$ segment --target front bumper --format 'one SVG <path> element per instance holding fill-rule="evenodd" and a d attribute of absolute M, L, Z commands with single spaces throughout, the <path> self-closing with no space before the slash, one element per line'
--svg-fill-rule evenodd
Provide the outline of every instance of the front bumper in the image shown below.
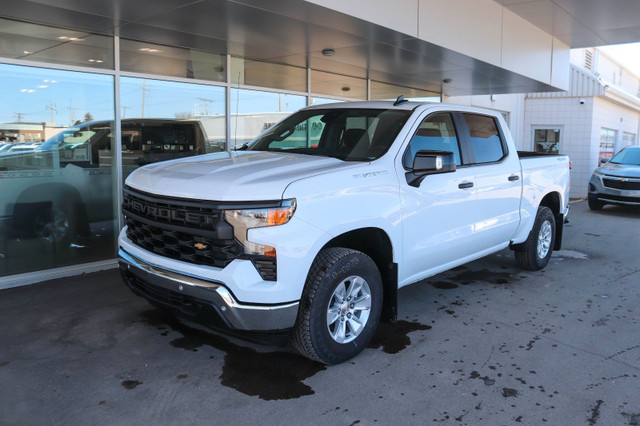
<path fill-rule="evenodd" d="M 631 205 L 637 206 L 640 205 L 640 190 L 633 190 L 613 188 L 604 185 L 602 178 L 595 174 L 590 178 L 588 195 L 591 200 L 614 204 Z M 608 175 L 602 176 L 613 181 L 636 182 L 640 182 L 640 179 L 636 178 L 620 178 Z"/>
<path fill-rule="evenodd" d="M 234 296 L 222 283 L 177 273 L 146 262 L 120 248 L 118 255 L 119 266 L 124 280 L 131 290 L 154 304 L 191 318 L 198 322 L 218 328 L 222 328 L 232 331 L 246 331 L 267 332 L 282 331 L 292 328 L 296 320 L 299 302 L 280 304 L 243 304 L 238 302 Z"/>

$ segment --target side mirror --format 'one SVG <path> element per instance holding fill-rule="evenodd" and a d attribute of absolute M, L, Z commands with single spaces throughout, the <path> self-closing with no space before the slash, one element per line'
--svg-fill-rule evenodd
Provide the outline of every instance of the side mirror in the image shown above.
<path fill-rule="evenodd" d="M 407 183 L 412 186 L 418 187 L 424 178 L 431 174 L 437 174 L 455 172 L 456 168 L 455 157 L 453 153 L 448 151 L 422 150 L 417 152 L 414 158 L 412 169 L 406 173 Z"/>
<path fill-rule="evenodd" d="M 608 158 L 602 158 L 600 161 L 601 164 L 604 164 L 610 161 L 609 160 Z"/>

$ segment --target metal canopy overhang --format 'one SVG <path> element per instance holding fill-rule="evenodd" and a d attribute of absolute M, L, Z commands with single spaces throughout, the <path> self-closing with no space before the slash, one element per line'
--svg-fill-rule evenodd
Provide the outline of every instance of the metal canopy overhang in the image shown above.
<path fill-rule="evenodd" d="M 360 77 L 368 77 L 373 80 L 453 95 L 546 92 L 558 90 L 551 86 L 496 66 L 396 31 L 385 28 L 360 19 L 300 0 L 283 0 L 271 2 L 256 0 L 114 0 L 3 0 L 0 4 L 0 16 L 90 32 L 112 35 L 144 41 L 230 54 L 260 60 L 270 61 Z M 517 9 L 522 5 L 510 0 L 501 0 L 505 7 Z M 330 57 L 322 56 L 322 49 L 332 48 L 337 53 Z M 443 85 L 444 79 L 452 79 L 451 83 Z"/>

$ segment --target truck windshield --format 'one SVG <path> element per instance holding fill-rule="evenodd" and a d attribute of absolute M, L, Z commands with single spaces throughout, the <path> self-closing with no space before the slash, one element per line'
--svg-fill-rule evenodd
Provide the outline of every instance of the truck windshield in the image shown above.
<path fill-rule="evenodd" d="M 332 157 L 347 161 L 372 161 L 386 153 L 410 115 L 412 111 L 402 110 L 378 109 L 331 108 L 333 109 L 316 109 L 299 111 L 277 124 L 253 141 L 238 149 L 257 151 L 273 151 Z"/>

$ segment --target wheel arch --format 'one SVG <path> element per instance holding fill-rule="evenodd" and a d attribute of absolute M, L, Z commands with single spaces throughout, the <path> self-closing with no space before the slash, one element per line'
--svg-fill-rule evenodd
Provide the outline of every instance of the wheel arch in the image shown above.
<path fill-rule="evenodd" d="M 549 208 L 552 212 L 554 216 L 556 224 L 556 233 L 553 250 L 560 250 L 562 245 L 562 241 L 564 220 L 564 216 L 561 212 L 561 197 L 560 193 L 554 191 L 549 193 L 544 196 L 540 203 L 540 206 L 544 206 Z"/>
<path fill-rule="evenodd" d="M 341 247 L 348 248 L 362 252 L 371 258 L 378 267 L 383 281 L 383 302 L 382 319 L 389 322 L 395 322 L 397 315 L 398 265 L 394 262 L 393 251 L 393 245 L 390 238 L 386 232 L 379 228 L 371 227 L 367 227 L 349 231 L 333 238 L 324 245 L 322 249 L 333 247 Z"/>

